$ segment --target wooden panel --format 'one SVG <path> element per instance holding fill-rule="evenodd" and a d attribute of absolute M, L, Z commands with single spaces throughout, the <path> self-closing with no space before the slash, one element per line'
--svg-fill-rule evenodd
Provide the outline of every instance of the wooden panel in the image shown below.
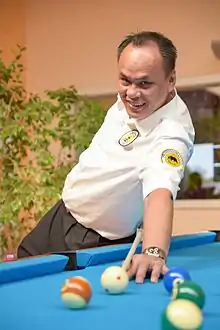
<path fill-rule="evenodd" d="M 176 201 L 175 205 L 174 222 L 173 234 L 175 235 L 193 233 L 201 231 L 214 230 L 220 230 L 220 200 L 219 199 L 215 200 L 186 200 Z"/>

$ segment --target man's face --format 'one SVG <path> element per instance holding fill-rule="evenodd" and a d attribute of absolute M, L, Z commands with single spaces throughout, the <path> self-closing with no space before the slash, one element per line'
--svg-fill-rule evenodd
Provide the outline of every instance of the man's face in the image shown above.
<path fill-rule="evenodd" d="M 163 64 L 163 59 L 156 44 L 152 42 L 153 43 L 140 47 L 134 47 L 133 45 L 129 45 L 124 49 L 118 62 L 119 76 L 119 85 L 118 92 L 125 106 L 127 112 L 129 116 L 138 120 L 146 118 L 153 112 L 162 106 L 171 99 L 171 95 L 174 89 L 175 83 L 175 72 L 173 72 L 168 76 L 165 72 Z"/>

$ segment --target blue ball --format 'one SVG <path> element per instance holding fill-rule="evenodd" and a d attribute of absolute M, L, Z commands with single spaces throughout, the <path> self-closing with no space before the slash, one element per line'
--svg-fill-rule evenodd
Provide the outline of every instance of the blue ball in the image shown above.
<path fill-rule="evenodd" d="M 186 280 L 191 280 L 191 277 L 188 271 L 185 269 L 181 267 L 173 267 L 164 275 L 163 279 L 163 283 L 166 290 L 171 294 L 173 289 L 173 283 L 175 279 Z"/>

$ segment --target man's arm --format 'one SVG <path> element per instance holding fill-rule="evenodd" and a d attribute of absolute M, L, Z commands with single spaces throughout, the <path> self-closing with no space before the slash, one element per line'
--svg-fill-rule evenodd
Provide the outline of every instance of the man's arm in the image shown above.
<path fill-rule="evenodd" d="M 160 188 L 153 191 L 149 196 L 145 198 L 144 205 L 143 235 L 143 250 L 150 247 L 157 247 L 163 250 L 167 256 L 168 254 L 172 232 L 173 220 L 173 202 L 172 198 L 171 193 L 168 189 Z"/>
<path fill-rule="evenodd" d="M 168 269 L 166 265 L 166 257 L 169 251 L 173 222 L 173 202 L 176 198 L 179 189 L 179 185 L 184 176 L 184 170 L 192 151 L 193 141 L 182 131 L 181 127 L 171 127 L 168 132 L 164 132 L 164 137 L 159 138 L 151 153 L 146 155 L 146 161 L 140 172 L 140 179 L 142 183 L 144 204 L 143 229 L 143 253 L 134 255 L 128 274 L 131 277 L 136 276 L 136 283 L 143 283 L 146 273 L 151 270 L 151 282 L 157 282 L 161 274 L 166 273 Z M 175 136 L 167 137 L 172 134 Z"/>
<path fill-rule="evenodd" d="M 143 233 L 143 242 L 142 247 L 143 253 L 145 249 L 153 247 L 158 248 L 165 253 L 165 259 L 168 254 L 169 250 L 171 237 L 172 233 L 173 219 L 173 202 L 171 193 L 168 189 L 164 188 L 158 188 L 153 191 L 145 198 L 144 203 Z M 136 275 L 136 283 L 143 283 L 146 275 L 146 272 L 150 269 L 152 269 L 151 278 L 151 282 L 157 282 L 161 274 L 167 273 L 168 269 L 166 265 L 166 260 L 160 259 L 156 257 L 145 254 L 140 254 L 134 256 L 131 266 L 128 272 L 129 277 L 132 277 Z"/>

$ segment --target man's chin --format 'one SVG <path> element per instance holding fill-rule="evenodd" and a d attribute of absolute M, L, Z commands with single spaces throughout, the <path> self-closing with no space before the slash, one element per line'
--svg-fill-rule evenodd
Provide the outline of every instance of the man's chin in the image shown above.
<path fill-rule="evenodd" d="M 126 107 L 127 112 L 130 118 L 136 119 L 139 120 L 144 119 L 149 116 L 148 111 L 145 111 L 148 109 L 142 109 L 139 111 L 135 111 L 130 108 L 131 107 Z"/>

